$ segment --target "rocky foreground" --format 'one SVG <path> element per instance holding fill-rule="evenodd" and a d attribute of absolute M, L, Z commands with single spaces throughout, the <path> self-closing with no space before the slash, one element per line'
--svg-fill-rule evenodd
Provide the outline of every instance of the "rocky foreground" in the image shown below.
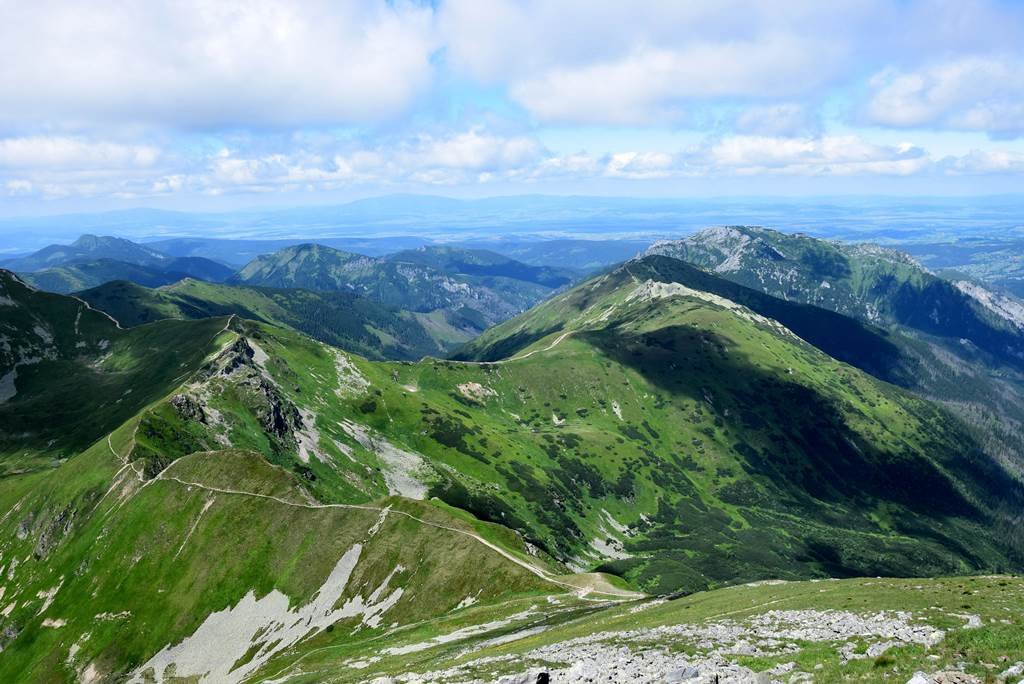
<path fill-rule="evenodd" d="M 872 660 L 876 667 L 872 680 L 893 680 L 884 666 L 893 660 L 885 655 L 892 650 L 914 645 L 929 650 L 944 640 L 946 633 L 905 611 L 884 611 L 865 615 L 839 610 L 772 610 L 744 620 L 726 619 L 704 624 L 681 624 L 626 631 L 606 631 L 543 646 L 521 653 L 469 659 L 454 667 L 426 673 L 376 678 L 373 684 L 424 684 L 496 682 L 500 684 L 571 684 L 587 682 L 613 684 L 645 684 L 685 682 L 689 684 L 753 684 L 815 682 L 823 663 L 804 670 L 799 657 L 827 644 L 843 664 L 858 660 Z M 1024 682 L 1024 661 L 1010 663 L 1007 655 L 1003 670 L 986 680 L 954 668 L 914 674 L 907 684 L 971 684 L 985 681 Z M 783 659 L 766 670 L 756 671 L 740 663 L 753 658 Z M 983 624 L 977 614 L 950 614 L 963 621 L 963 629 L 975 629 Z M 507 643 L 543 632 L 543 628 L 532 627 L 501 638 Z M 656 601 L 635 607 L 635 611 L 660 604 Z M 939 666 L 939 655 L 927 656 Z M 478 646 L 464 652 L 469 656 Z"/>

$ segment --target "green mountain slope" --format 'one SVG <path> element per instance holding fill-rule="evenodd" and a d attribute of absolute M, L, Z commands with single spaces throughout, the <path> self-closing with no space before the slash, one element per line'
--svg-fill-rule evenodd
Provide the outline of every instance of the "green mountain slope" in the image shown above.
<path fill-rule="evenodd" d="M 226 318 L 195 321 L 164 321 L 124 331 L 108 315 L 91 309 L 86 303 L 69 297 L 35 291 L 9 272 L 0 271 L 0 402 L 0 472 L 34 467 L 52 459 L 63 459 L 78 452 L 181 383 L 183 378 L 199 367 L 226 322 Z"/>
<path fill-rule="evenodd" d="M 917 367 L 916 360 L 893 343 L 891 335 L 882 329 L 861 323 L 854 319 L 820 308 L 780 299 L 717 277 L 679 260 L 657 256 L 627 262 L 622 271 L 637 279 L 680 284 L 692 289 L 721 297 L 748 308 L 755 313 L 779 322 L 800 337 L 834 358 L 854 366 L 886 381 L 905 386 L 913 383 Z M 453 358 L 465 360 L 490 361 L 499 360 L 519 351 L 533 341 L 538 331 L 526 333 L 521 321 L 514 321 L 488 332 L 462 348 Z"/>
<path fill-rule="evenodd" d="M 153 289 L 119 280 L 76 294 L 96 309 L 105 311 L 127 327 L 167 318 L 193 319 L 234 314 L 244 318 L 292 327 L 316 339 L 369 358 L 415 360 L 427 355 L 442 356 L 469 338 L 469 333 L 450 324 L 441 316 L 436 320 L 424 315 L 384 307 L 352 293 L 230 286 L 185 279 L 169 286 Z"/>
<path fill-rule="evenodd" d="M 389 465 L 369 448 L 326 468 L 335 477 L 321 486 L 300 458 L 319 453 L 313 416 L 291 398 L 301 391 L 297 378 L 276 380 L 265 368 L 285 371 L 288 367 L 257 352 L 263 329 L 233 316 L 192 321 L 163 321 L 125 330 L 78 300 L 32 290 L 11 275 L 3 275 L 4 339 L 17 354 L 3 363 L 17 363 L 16 394 L 0 405 L 6 476 L 0 480 L 0 604 L 0 679 L 7 681 L 122 678 L 129 674 L 158 681 L 207 673 L 214 681 L 238 681 L 283 655 L 294 643 L 372 640 L 388 628 L 417 623 L 475 603 L 489 604 L 520 595 L 563 594 L 588 578 L 559 580 L 541 559 L 531 559 L 514 534 L 441 505 L 391 497 L 379 464 Z M 77 456 L 29 474 L 12 473 L 37 443 L 52 457 L 74 450 Z M 327 348 L 280 328 L 266 328 L 285 335 L 288 342 L 319 350 Z M 256 446 L 261 451 L 228 448 L 235 443 Z M 210 630 L 216 635 L 217 650 L 208 649 Z"/>
<path fill-rule="evenodd" d="M 892 341 L 914 369 L 899 383 L 943 404 L 974 427 L 987 450 L 1020 474 L 1024 470 L 1024 355 L 1024 330 L 1019 306 L 967 281 L 951 282 L 927 272 L 904 253 L 871 245 L 847 245 L 754 227 L 726 227 L 706 230 L 681 240 L 658 243 L 648 251 L 687 261 L 726 279 L 778 297 L 830 309 L 888 329 Z"/>
<path fill-rule="evenodd" d="M 308 649 L 351 642 L 371 642 L 388 629 L 447 614 L 467 601 L 489 604 L 526 594 L 563 593 L 563 587 L 545 580 L 477 540 L 472 525 L 433 505 L 401 499 L 386 499 L 371 507 L 326 507 L 312 501 L 295 478 L 252 453 L 227 451 L 190 455 L 145 484 L 117 459 L 131 431 L 118 431 L 109 446 L 105 439 L 58 470 L 6 480 L 0 486 L 5 565 L 3 605 L 0 669 L 2 681 L 116 681 L 133 674 L 143 680 L 167 681 L 207 674 L 206 681 L 236 682 L 271 664 L 300 641 Z"/>
<path fill-rule="evenodd" d="M 964 429 L 928 404 L 836 363 L 755 312 L 681 284 L 634 277 L 633 268 L 658 265 L 654 256 L 578 287 L 497 328 L 468 345 L 463 355 L 494 359 L 496 350 L 514 359 L 495 368 L 546 364 L 539 376 L 568 390 L 542 392 L 550 408 L 534 408 L 529 426 L 538 430 L 555 416 L 566 423 L 550 427 L 556 455 L 566 448 L 556 436 L 599 415 L 610 418 L 623 443 L 596 444 L 596 454 L 627 449 L 637 454 L 623 461 L 632 479 L 648 468 L 651 482 L 675 482 L 683 474 L 700 498 L 680 513 L 685 498 L 658 510 L 666 521 L 652 530 L 654 539 L 633 548 L 664 553 L 689 571 L 738 573 L 755 547 L 766 563 L 774 548 L 786 546 L 788 557 L 828 566 L 831 572 L 867 572 L 861 561 L 899 564 L 896 539 L 938 538 L 922 530 L 934 524 L 953 546 L 965 550 L 969 525 L 956 533 L 952 529 L 976 515 L 966 511 L 982 501 L 973 497 L 987 488 L 996 496 L 1020 489 L 984 455 Z M 714 520 L 714 509 L 738 511 L 747 524 Z M 498 393 L 506 397 L 541 391 L 525 384 Z M 636 577 L 653 580 L 651 568 L 672 568 L 654 561 Z M 817 529 L 814 521 L 837 524 L 842 531 Z M 634 559 L 620 564 L 628 576 L 640 564 Z M 729 547 L 729 569 L 714 564 Z M 917 567 L 930 562 L 907 547 Z M 584 444 L 594 444 L 593 426 L 588 427 Z M 797 534 L 788 515 L 797 515 L 801 531 Z M 977 530 L 981 534 L 996 523 L 991 519 Z M 892 557 L 880 549 L 895 543 Z M 905 510 L 891 517 L 881 510 Z M 796 533 L 801 541 L 782 539 Z M 523 408 L 508 408 L 522 417 Z"/>
<path fill-rule="evenodd" d="M 479 332 L 496 322 L 506 319 L 528 308 L 551 293 L 552 287 L 534 282 L 496 275 L 481 276 L 450 273 L 430 265 L 357 255 L 314 244 L 307 244 L 288 248 L 254 259 L 228 281 L 234 284 L 281 288 L 298 288 L 326 291 L 350 291 L 385 305 L 422 313 L 441 312 L 449 325 Z M 529 270 L 530 277 L 537 277 L 533 270 Z"/>
<path fill-rule="evenodd" d="M 121 424 L 75 423 L 78 454 L 48 469 L 0 477 L 0 679 L 7 681 L 102 679 L 237 681 L 365 681 L 369 673 L 421 672 L 458 665 L 474 652 L 505 653 L 501 645 L 553 633 L 551 643 L 574 637 L 580 625 L 657 625 L 686 620 L 672 608 L 641 603 L 619 611 L 605 602 L 637 598 L 616 579 L 572 572 L 602 568 L 650 592 L 688 591 L 757 579 L 886 574 L 939 574 L 1021 568 L 1021 539 L 1012 522 L 1023 500 L 1019 487 L 973 447 L 971 437 L 935 407 L 822 354 L 777 322 L 714 292 L 638 276 L 632 264 L 560 295 L 489 336 L 517 336 L 518 354 L 497 362 L 373 363 L 284 328 L 232 317 L 147 324 L 126 330 L 72 298 L 33 291 L 9 275 L 3 281 L 5 337 L 18 355 L 17 394 L 0 406 L 0 427 L 13 436 L 22 418 L 6 412 L 36 402 L 39 426 L 58 438 L 63 419 L 44 427 L 44 404 L 61 391 L 83 416 L 125 410 Z M 111 374 L 134 382 L 133 392 L 97 392 L 94 378 Z M 38 351 L 48 379 L 22 384 L 22 370 Z M 745 602 L 762 594 L 753 592 L 700 600 Z M 926 661 L 910 639 L 908 664 Z M 514 671 L 523 664 L 516 658 L 489 665 Z M 996 634 L 980 654 L 1001 647 Z"/>
<path fill-rule="evenodd" d="M 174 458 L 218 444 L 257 451 L 307 479 L 322 500 L 362 501 L 389 494 L 431 495 L 517 530 L 539 549 L 573 569 L 612 569 L 644 588 L 660 592 L 773 576 L 941 572 L 1016 566 L 1017 541 L 1007 547 L 1001 503 L 1016 501 L 1020 488 L 973 444 L 972 437 L 936 408 L 829 358 L 773 321 L 711 293 L 644 280 L 623 269 L 552 300 L 496 332 L 534 340 L 516 359 L 500 363 L 371 364 L 267 326 L 237 328 L 243 338 L 208 367 L 201 387 L 145 414 L 134 454 L 145 472 L 157 472 Z"/>

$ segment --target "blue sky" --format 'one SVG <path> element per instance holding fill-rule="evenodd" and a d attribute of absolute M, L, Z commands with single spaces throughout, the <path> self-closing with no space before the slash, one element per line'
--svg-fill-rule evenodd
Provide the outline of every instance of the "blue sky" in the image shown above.
<path fill-rule="evenodd" d="M 466 196 L 538 193 L 656 196 L 894 194 L 982 194 L 1019 192 L 1024 169 L 1024 2 L 837 0 L 603 2 L 599 0 L 442 0 L 432 3 L 335 0 L 221 0 L 56 2 L 0 1 L 0 214 L 150 206 L 186 209 L 315 204 L 397 192 Z"/>

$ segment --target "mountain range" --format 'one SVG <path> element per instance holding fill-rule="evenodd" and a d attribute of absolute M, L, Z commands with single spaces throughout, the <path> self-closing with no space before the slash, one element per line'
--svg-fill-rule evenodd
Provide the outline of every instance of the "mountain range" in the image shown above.
<path fill-rule="evenodd" d="M 335 345 L 345 339 L 346 348 L 374 357 L 381 352 L 389 358 L 418 358 L 423 355 L 442 355 L 493 324 L 522 311 L 580 276 L 577 271 L 525 264 L 490 251 L 442 246 L 424 246 L 378 258 L 347 252 L 316 244 L 293 245 L 256 257 L 239 270 L 201 256 L 172 256 L 121 238 L 85 235 L 69 246 L 53 245 L 29 256 L 4 262 L 30 284 L 50 292 L 67 293 L 91 290 L 85 295 L 114 308 L 126 321 L 143 322 L 160 315 L 192 317 L 218 311 L 252 314 L 257 320 L 268 320 L 268 310 L 259 315 L 238 301 L 254 297 L 251 289 L 232 291 L 188 283 L 173 290 L 149 293 L 116 282 L 123 281 L 153 289 L 187 280 L 276 289 L 276 306 L 296 307 L 303 312 L 289 317 L 278 310 L 272 320 L 296 322 L 297 328 Z M 344 317 L 357 310 L 380 324 L 374 330 Z M 192 243 L 166 243 L 180 252 L 190 252 Z M 168 302 L 181 294 L 190 300 L 182 306 Z M 112 291 L 131 296 L 119 298 L 107 296 Z M 282 290 L 304 290 L 302 294 Z"/>
<path fill-rule="evenodd" d="M 431 247 L 375 259 L 314 244 L 304 244 L 255 258 L 227 281 L 231 284 L 284 288 L 300 288 L 323 291 L 349 291 L 384 305 L 425 313 L 440 311 L 449 324 L 481 331 L 528 308 L 557 288 L 570 282 L 571 276 L 553 269 L 533 267 L 486 252 Z"/>
<path fill-rule="evenodd" d="M 981 673 L 1021 641 L 1024 540 L 1019 523 L 1024 491 L 1013 425 L 994 415 L 998 391 L 1016 391 L 1021 332 L 1012 310 L 883 248 L 842 245 L 755 228 L 729 227 L 666 243 L 578 283 L 578 273 L 471 249 L 428 246 L 374 258 L 307 243 L 256 258 L 221 284 L 188 279 L 155 288 L 118 280 L 70 296 L 38 290 L 20 275 L 0 270 L 0 681 L 374 681 L 537 681 L 550 670 L 567 682 L 597 677 L 756 681 L 806 673 L 823 681 L 900 677 L 947 664 Z M 970 377 L 971 411 L 949 390 Z"/>
<path fill-rule="evenodd" d="M 234 270 L 216 261 L 200 257 L 172 257 L 142 245 L 121 238 L 84 235 L 69 245 L 52 245 L 30 255 L 1 262 L 3 267 L 21 273 L 23 278 L 37 287 L 53 292 L 68 293 L 97 286 L 115 280 L 125 280 L 152 287 L 168 284 L 189 277 L 218 282 L 226 280 Z"/>

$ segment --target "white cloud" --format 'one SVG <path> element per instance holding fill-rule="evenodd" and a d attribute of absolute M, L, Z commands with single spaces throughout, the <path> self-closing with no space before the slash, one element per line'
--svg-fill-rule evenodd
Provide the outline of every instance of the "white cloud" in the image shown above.
<path fill-rule="evenodd" d="M 884 70 L 871 79 L 873 92 L 866 108 L 867 118 L 873 123 L 894 127 L 927 127 L 986 132 L 996 137 L 1015 137 L 1024 133 L 1024 58 L 965 57 L 910 71 Z"/>
<path fill-rule="evenodd" d="M 941 164 L 948 175 L 978 175 L 1016 173 L 1024 173 L 1024 154 L 1002 150 L 993 150 L 989 151 L 975 149 L 960 157 L 950 157 L 943 160 Z"/>
<path fill-rule="evenodd" d="M 542 120 L 577 123 L 643 124 L 671 121 L 681 118 L 687 101 L 733 97 L 786 95 L 806 88 L 808 76 L 805 72 L 810 60 L 803 46 L 786 37 L 771 37 L 759 42 L 693 45 L 680 49 L 642 49 L 616 60 L 572 68 L 559 68 L 515 84 L 511 90 L 511 96 Z"/>
<path fill-rule="evenodd" d="M 926 169 L 931 163 L 925 151 L 908 143 L 896 147 L 871 144 L 856 136 L 827 136 L 807 138 L 781 138 L 761 136 L 731 136 L 714 144 L 701 155 L 704 162 L 717 172 L 727 172 L 742 175 L 769 174 L 802 175 L 910 175 Z M 699 157 L 693 161 L 700 164 Z"/>
<path fill-rule="evenodd" d="M 154 181 L 150 189 L 152 194 L 178 193 L 185 187 L 186 177 L 184 174 L 172 174 L 158 179 Z"/>
<path fill-rule="evenodd" d="M 588 154 L 580 152 L 577 153 L 559 156 L 553 156 L 543 159 L 537 166 L 534 173 L 535 177 L 577 177 L 582 178 L 598 176 L 602 168 L 599 160 Z"/>
<path fill-rule="evenodd" d="M 18 123 L 41 121 L 60 125 L 105 124 L 124 121 L 177 126 L 229 126 L 296 125 L 374 120 L 403 110 L 432 80 L 431 53 L 436 49 L 431 10 L 408 2 L 310 0 L 300 3 L 283 0 L 152 0 L 136 3 L 101 0 L 86 3 L 39 0 L 32 2 L 0 1 L 0 102 L 0 120 Z"/>
<path fill-rule="evenodd" d="M 673 174 L 673 158 L 670 154 L 651 152 L 622 152 L 612 154 L 608 160 L 604 170 L 604 175 L 611 177 L 637 179 L 663 178 Z"/>
<path fill-rule="evenodd" d="M 8 195 L 16 196 L 17 195 L 28 195 L 32 193 L 33 189 L 33 185 L 30 181 L 23 179 L 12 179 L 5 182 L 4 186 Z"/>
<path fill-rule="evenodd" d="M 148 186 L 150 177 L 159 173 L 161 165 L 167 162 L 158 146 L 143 144 L 132 144 L 79 137 L 38 135 L 32 136 L 0 138 L 0 183 L 8 195 L 53 197 L 111 195 L 127 192 L 134 185 Z"/>
<path fill-rule="evenodd" d="M 158 159 L 160 152 L 156 147 L 148 145 L 133 145 L 63 136 L 27 136 L 29 137 L 0 138 L 0 169 L 113 169 L 150 166 Z"/>
<path fill-rule="evenodd" d="M 399 155 L 407 162 L 415 165 L 479 171 L 495 171 L 521 166 L 535 161 L 541 156 L 542 148 L 536 140 L 524 136 L 504 137 L 484 132 L 482 128 L 476 127 L 466 132 L 440 138 L 425 135 L 419 138 Z"/>
<path fill-rule="evenodd" d="M 333 188 L 356 184 L 372 184 L 387 185 L 408 182 L 430 185 L 446 185 L 481 182 L 500 177 L 510 177 L 534 167 L 546 157 L 543 147 L 533 138 L 522 136 L 503 136 L 475 127 L 468 130 L 443 134 L 422 134 L 370 147 L 351 147 L 333 152 L 298 150 L 247 157 L 225 149 L 209 158 L 206 170 L 190 178 L 190 183 L 206 192 L 222 192 L 272 188 Z"/>
<path fill-rule="evenodd" d="M 540 123 L 624 126 L 673 125 L 700 127 L 717 118 L 715 107 L 747 108 L 734 123 L 736 132 L 747 135 L 790 136 L 818 134 L 822 127 L 813 109 L 835 92 L 858 97 L 868 74 L 876 73 L 872 120 L 896 127 L 924 124 L 1015 135 L 1024 122 L 1020 93 L 1024 62 L 1019 48 L 1024 40 L 1024 5 L 986 0 L 836 0 L 824 3 L 807 0 L 781 0 L 769 3 L 746 0 L 648 0 L 641 5 L 608 0 L 447 0 L 440 5 L 438 23 L 448 65 L 458 73 L 502 88 Z"/>
<path fill-rule="evenodd" d="M 787 1 L 784 8 L 736 0 L 698 1 L 651 0 L 639 8 L 628 3 L 603 1 L 585 2 L 568 1 L 450 0 L 442 5 L 440 23 L 452 67 L 481 80 L 507 84 L 511 97 L 540 120 L 566 123 L 641 124 L 676 121 L 693 102 L 726 98 L 772 98 L 808 92 L 835 77 L 852 49 L 853 32 L 877 3 L 844 1 L 822 4 L 799 0 Z"/>
<path fill-rule="evenodd" d="M 555 154 L 531 136 L 502 134 L 480 127 L 445 132 L 435 131 L 368 144 L 346 139 L 313 138 L 300 148 L 292 139 L 280 142 L 278 150 L 264 150 L 265 141 L 258 139 L 190 157 L 142 152 L 126 145 L 78 140 L 59 144 L 0 141 L 0 160 L 25 160 L 42 153 L 47 163 L 23 168 L 0 165 L 0 191 L 7 196 L 34 196 L 47 198 L 104 196 L 138 199 L 163 195 L 237 195 L 249 193 L 302 192 L 358 188 L 380 191 L 511 183 L 527 188 L 550 182 L 625 181 L 636 183 L 668 179 L 776 176 L 805 177 L 860 177 L 875 176 L 1024 174 L 1024 154 L 1002 150 L 975 150 L 965 156 L 937 159 L 911 142 L 897 145 L 876 144 L 855 135 L 776 136 L 726 135 L 683 150 L 617 150 Z"/>

